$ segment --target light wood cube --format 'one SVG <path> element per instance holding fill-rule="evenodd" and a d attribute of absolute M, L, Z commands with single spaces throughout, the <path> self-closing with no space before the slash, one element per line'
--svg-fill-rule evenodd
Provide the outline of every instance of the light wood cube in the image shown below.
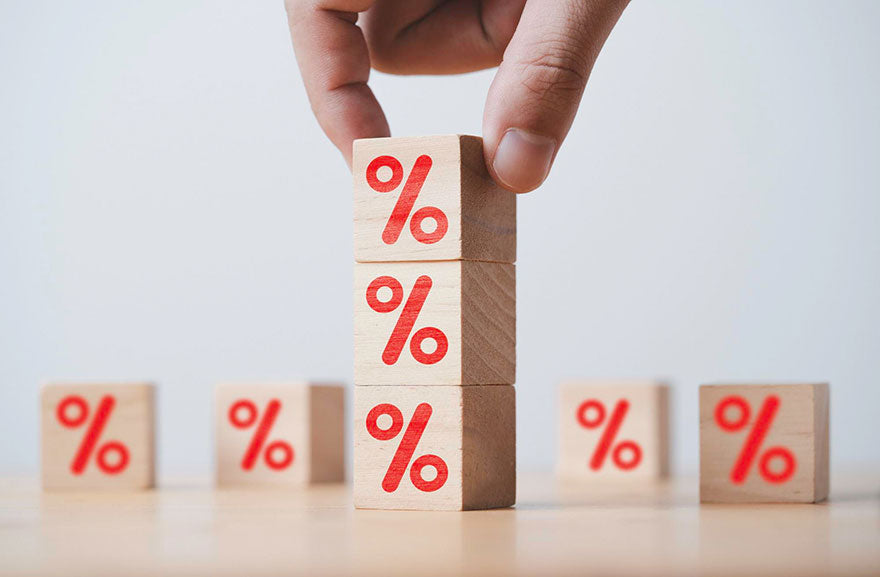
<path fill-rule="evenodd" d="M 219 486 L 273 487 L 298 486 L 323 482 L 340 482 L 344 480 L 344 387 L 340 385 L 310 384 L 226 384 L 217 386 L 215 392 L 215 438 L 217 482 Z"/>
<path fill-rule="evenodd" d="M 571 381 L 560 385 L 558 422 L 559 434 L 557 471 L 561 477 L 583 480 L 621 481 L 626 479 L 655 480 L 667 476 L 669 467 L 669 424 L 668 420 L 669 388 L 664 384 L 654 381 Z"/>
<path fill-rule="evenodd" d="M 514 384 L 515 377 L 515 265 L 465 261 L 440 262 L 364 263 L 355 265 L 354 302 L 355 332 L 355 385 L 439 385 Z"/>
<path fill-rule="evenodd" d="M 516 255 L 516 195 L 496 185 L 486 170 L 480 138 L 472 136 L 445 135 L 405 138 L 384 138 L 355 140 L 353 147 L 353 175 L 355 234 L 355 257 L 358 262 L 438 260 L 476 260 L 514 263 Z"/>
<path fill-rule="evenodd" d="M 829 388 L 827 383 L 817 384 L 768 385 L 739 385 L 733 384 L 705 385 L 700 388 L 700 498 L 703 503 L 819 502 L 827 498 L 829 487 Z"/>
<path fill-rule="evenodd" d="M 126 384 L 71 384 L 47 384 L 41 391 L 41 427 L 42 483 L 44 489 L 89 489 L 122 490 L 146 489 L 154 486 L 154 386 L 148 383 Z"/>
<path fill-rule="evenodd" d="M 355 387 L 354 436 L 354 503 L 356 508 L 446 510 L 486 509 L 512 506 L 515 501 L 516 490 L 515 441 L 515 389 L 511 386 L 421 386 L 378 387 Z"/>

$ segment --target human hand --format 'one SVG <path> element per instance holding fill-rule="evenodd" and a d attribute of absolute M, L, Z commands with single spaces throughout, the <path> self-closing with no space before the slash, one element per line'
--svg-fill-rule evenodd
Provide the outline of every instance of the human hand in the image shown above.
<path fill-rule="evenodd" d="M 384 112 L 367 84 L 371 67 L 391 74 L 455 74 L 499 66 L 487 97 L 483 120 L 484 154 L 490 173 L 499 184 L 517 193 L 536 189 L 546 177 L 573 120 L 595 59 L 629 0 L 285 0 L 295 51 L 313 111 L 325 133 L 350 163 L 353 139 L 390 136 Z"/>

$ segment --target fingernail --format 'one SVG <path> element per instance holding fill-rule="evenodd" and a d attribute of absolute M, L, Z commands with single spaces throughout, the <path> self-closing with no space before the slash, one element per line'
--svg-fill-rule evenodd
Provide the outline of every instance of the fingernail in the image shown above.
<path fill-rule="evenodd" d="M 518 192 L 526 192 L 534 189 L 544 181 L 548 174 L 556 147 L 556 140 L 515 128 L 511 128 L 506 131 L 497 147 L 493 162 L 493 169 L 498 178 L 505 187 Z"/>

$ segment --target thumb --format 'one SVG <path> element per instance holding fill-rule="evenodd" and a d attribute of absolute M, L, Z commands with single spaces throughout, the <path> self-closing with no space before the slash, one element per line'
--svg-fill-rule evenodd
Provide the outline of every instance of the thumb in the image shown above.
<path fill-rule="evenodd" d="M 516 192 L 528 192 L 538 187 L 547 176 L 558 149 L 568 132 L 576 113 L 593 64 L 607 37 L 629 0 L 528 0 L 489 91 L 483 121 L 484 152 L 489 169 L 494 179 L 506 188 Z"/>

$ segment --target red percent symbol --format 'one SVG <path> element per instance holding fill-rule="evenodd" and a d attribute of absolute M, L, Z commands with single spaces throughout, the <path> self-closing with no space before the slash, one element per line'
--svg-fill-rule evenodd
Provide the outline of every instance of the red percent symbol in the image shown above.
<path fill-rule="evenodd" d="M 395 365 L 408 339 L 410 339 L 410 351 L 414 359 L 422 364 L 430 365 L 438 362 L 444 358 L 448 349 L 448 340 L 444 332 L 435 327 L 425 327 L 418 330 L 410 337 L 416 321 L 432 287 L 432 281 L 430 277 L 423 275 L 418 277 L 384 349 L 382 355 L 383 362 L 387 365 Z M 388 313 L 397 309 L 403 301 L 404 291 L 400 282 L 392 276 L 380 276 L 371 282 L 366 291 L 366 301 L 373 310 L 380 313 Z M 422 348 L 422 342 L 430 339 L 436 343 L 436 350 L 427 354 Z M 386 300 L 380 300 L 379 290 L 390 289 L 390 297 Z"/>
<path fill-rule="evenodd" d="M 129 452 L 127 447 L 118 441 L 109 441 L 97 448 L 101 434 L 110 418 L 115 405 L 115 397 L 106 395 L 100 399 L 93 419 L 87 426 L 86 432 L 69 467 L 74 475 L 82 475 L 90 458 L 97 446 L 96 464 L 103 473 L 111 475 L 116 474 L 125 469 L 129 461 Z M 76 428 L 85 423 L 89 415 L 89 405 L 83 397 L 76 395 L 71 395 L 64 398 L 56 407 L 56 418 L 65 428 Z M 115 454 L 115 459 L 110 456 Z"/>
<path fill-rule="evenodd" d="M 595 471 L 600 471 L 608 453 L 612 451 L 612 460 L 619 469 L 626 471 L 633 469 L 641 462 L 642 450 L 640 446 L 631 440 L 622 441 L 612 448 L 617 434 L 624 420 L 630 405 L 628 401 L 621 399 L 615 406 L 589 462 L 590 468 Z M 579 407 L 576 414 L 579 423 L 583 428 L 594 429 L 599 427 L 605 422 L 606 408 L 602 402 L 594 399 L 584 401 Z M 587 414 L 591 412 L 595 414 L 591 417 Z"/>
<path fill-rule="evenodd" d="M 254 467 L 281 409 L 281 402 L 277 399 L 271 399 L 268 403 L 261 419 L 242 459 L 241 464 L 242 469 L 249 471 Z M 265 450 L 263 454 L 266 465 L 270 468 L 277 471 L 285 469 L 290 466 L 294 458 L 294 451 L 292 446 L 284 441 L 276 440 L 265 446 Z M 258 419 L 258 409 L 254 402 L 242 398 L 231 405 L 228 414 L 228 418 L 231 424 L 237 428 L 244 429 L 251 427 Z"/>
<path fill-rule="evenodd" d="M 756 419 L 730 473 L 730 479 L 735 484 L 741 484 L 746 481 L 749 471 L 773 422 L 781 404 L 779 397 L 775 395 L 768 395 L 760 408 Z M 773 447 L 766 450 L 760 457 L 758 465 L 761 476 L 770 483 L 784 483 L 792 477 L 796 469 L 796 461 L 793 452 L 785 447 Z M 742 396 L 732 395 L 721 400 L 716 407 L 714 415 L 716 422 L 721 429 L 727 432 L 736 432 L 746 428 L 750 417 L 751 407 Z M 776 457 L 784 463 L 782 469 L 776 472 L 770 469 L 770 461 Z M 739 414 L 731 419 L 729 413 L 732 410 Z"/>
<path fill-rule="evenodd" d="M 423 455 L 412 461 L 413 455 L 432 415 L 432 406 L 427 403 L 422 403 L 417 406 L 400 442 L 382 482 L 382 488 L 389 493 L 396 491 L 411 461 L 410 478 L 413 485 L 422 492 L 433 492 L 444 486 L 448 477 L 448 468 L 446 462 L 438 456 L 433 454 Z M 399 408 L 393 404 L 383 403 L 372 408 L 366 418 L 366 429 L 372 437 L 381 441 L 387 441 L 396 438 L 403 428 L 404 418 Z M 422 475 L 422 470 L 429 466 L 436 470 L 436 477 L 430 480 L 425 480 Z M 388 428 L 381 428 L 378 421 L 383 415 L 392 418 Z"/>
<path fill-rule="evenodd" d="M 432 165 L 432 158 L 427 155 L 421 155 L 416 160 L 403 187 L 382 234 L 383 241 L 389 245 L 396 243 L 408 219 L 412 236 L 419 242 L 425 244 L 435 244 L 444 237 L 448 229 L 448 221 L 446 215 L 438 207 L 427 206 L 411 213 Z M 372 160 L 366 170 L 366 181 L 375 192 L 386 193 L 397 189 L 404 177 L 404 170 L 399 160 L 393 156 L 383 155 Z M 429 219 L 437 223 L 433 231 L 426 231 L 423 226 L 424 221 Z M 380 179 L 379 171 L 384 168 L 390 169 L 390 177 L 386 180 Z"/>

